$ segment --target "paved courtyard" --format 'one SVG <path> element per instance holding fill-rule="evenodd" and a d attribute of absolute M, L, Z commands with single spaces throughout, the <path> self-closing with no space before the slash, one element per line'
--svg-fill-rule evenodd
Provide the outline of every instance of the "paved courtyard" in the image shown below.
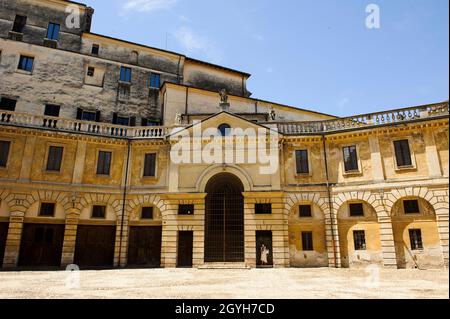
<path fill-rule="evenodd" d="M 0 272 L 0 298 L 165 298 L 190 298 L 221 298 L 225 299 L 242 298 L 285 298 L 292 299 L 344 298 L 449 298 L 449 275 L 447 271 L 390 270 L 382 269 L 371 269 L 367 270 L 325 269 L 278 269 L 256 270 L 208 270 L 186 269 L 127 270 L 85 271 L 68 273 L 64 271 L 54 272 Z"/>

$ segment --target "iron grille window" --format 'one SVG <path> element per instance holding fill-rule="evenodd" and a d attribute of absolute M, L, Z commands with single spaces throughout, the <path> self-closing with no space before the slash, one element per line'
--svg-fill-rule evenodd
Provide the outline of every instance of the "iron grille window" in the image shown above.
<path fill-rule="evenodd" d="M 62 158 L 63 152 L 63 147 L 50 146 L 48 154 L 47 167 L 47 171 L 60 171 L 61 167 Z"/>
<path fill-rule="evenodd" d="M 131 78 L 132 72 L 131 68 L 125 67 L 121 67 L 120 74 L 120 81 L 122 82 L 131 83 Z"/>
<path fill-rule="evenodd" d="M 18 64 L 18 69 L 30 72 L 33 70 L 34 58 L 32 57 L 24 56 L 20 56 L 19 65 Z"/>
<path fill-rule="evenodd" d="M 9 155 L 10 147 L 10 142 L 8 141 L 0 141 L 0 167 L 6 167 L 7 165 Z"/>
<path fill-rule="evenodd" d="M 16 106 L 17 102 L 17 100 L 7 98 L 3 97 L 1 97 L 0 100 L 0 109 L 2 110 L 11 111 L 15 111 Z"/>
<path fill-rule="evenodd" d="M 403 200 L 404 212 L 406 214 L 419 214 L 420 212 L 420 210 L 418 200 L 405 200 L 404 202 Z"/>
<path fill-rule="evenodd" d="M 308 174 L 309 172 L 308 152 L 307 150 L 297 150 L 296 153 L 296 162 L 297 174 Z"/>
<path fill-rule="evenodd" d="M 144 177 L 155 177 L 156 175 L 156 154 L 152 153 L 153 154 L 147 154 L 145 155 L 144 172 Z"/>
<path fill-rule="evenodd" d="M 179 205 L 178 214 L 181 215 L 193 215 L 194 213 L 194 205 L 188 204 L 182 204 L 184 205 Z"/>
<path fill-rule="evenodd" d="M 94 207 L 93 205 L 92 218 L 104 219 L 106 216 L 106 206 L 95 205 Z"/>
<path fill-rule="evenodd" d="M 55 203 L 41 203 L 39 215 L 41 216 L 48 217 L 53 217 L 55 213 Z"/>
<path fill-rule="evenodd" d="M 358 171 L 359 169 L 357 153 L 357 149 L 356 146 L 350 146 L 348 147 L 344 147 L 343 149 L 345 172 Z"/>
<path fill-rule="evenodd" d="M 397 164 L 398 167 L 412 166 L 412 160 L 410 148 L 408 140 L 399 140 L 401 141 L 396 141 L 394 142 L 395 152 Z"/>
<path fill-rule="evenodd" d="M 411 250 L 422 250 L 423 248 L 422 233 L 420 229 L 410 229 L 409 232 L 410 239 L 411 245 Z"/>
<path fill-rule="evenodd" d="M 313 245 L 313 233 L 311 232 L 302 232 L 302 245 L 303 251 L 312 251 L 314 250 Z"/>
<path fill-rule="evenodd" d="M 110 170 L 112 153 L 111 152 L 99 151 L 97 167 L 97 174 L 100 175 L 110 175 Z"/>
<path fill-rule="evenodd" d="M 93 44 L 92 46 L 91 53 L 94 55 L 98 55 L 99 53 L 100 46 L 97 44 Z"/>
<path fill-rule="evenodd" d="M 360 217 L 364 216 L 364 207 L 362 203 L 355 203 L 349 205 L 350 216 L 353 217 Z"/>
<path fill-rule="evenodd" d="M 59 117 L 60 111 L 60 106 L 58 105 L 46 104 L 45 107 L 44 115 L 47 116 L 55 117 Z"/>
<path fill-rule="evenodd" d="M 143 207 L 141 213 L 141 219 L 153 219 L 153 207 Z"/>
<path fill-rule="evenodd" d="M 151 73 L 149 79 L 149 87 L 152 88 L 160 88 L 161 80 L 161 74 Z"/>
<path fill-rule="evenodd" d="M 299 208 L 299 215 L 301 218 L 305 218 L 312 217 L 312 209 L 311 205 L 300 205 Z"/>
<path fill-rule="evenodd" d="M 47 36 L 46 38 L 51 40 L 55 40 L 55 41 L 59 40 L 60 26 L 59 24 L 51 23 L 49 23 L 47 32 Z"/>
<path fill-rule="evenodd" d="M 365 231 L 354 231 L 353 234 L 354 238 L 354 242 L 355 250 L 366 250 L 366 244 Z"/>
<path fill-rule="evenodd" d="M 28 17 L 24 16 L 16 15 L 14 22 L 12 31 L 15 32 L 19 33 L 23 33 L 23 30 L 26 24 L 27 18 Z"/>
<path fill-rule="evenodd" d="M 261 215 L 264 214 L 272 214 L 272 204 L 255 204 L 255 214 Z"/>

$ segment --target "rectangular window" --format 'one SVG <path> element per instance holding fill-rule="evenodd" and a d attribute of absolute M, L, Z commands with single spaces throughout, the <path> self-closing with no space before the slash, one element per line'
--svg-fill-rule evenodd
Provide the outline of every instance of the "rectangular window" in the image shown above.
<path fill-rule="evenodd" d="M 18 69 L 23 70 L 28 72 L 32 72 L 33 69 L 34 59 L 33 57 L 21 56 L 20 55 L 19 66 L 18 64 Z"/>
<path fill-rule="evenodd" d="M 406 214 L 420 214 L 420 210 L 418 200 L 405 200 L 404 202 L 403 200 L 404 212 Z"/>
<path fill-rule="evenodd" d="M 358 159 L 357 154 L 357 150 L 356 146 L 351 146 L 347 147 L 344 147 L 343 150 L 344 160 L 345 170 L 346 172 L 357 171 L 359 170 Z"/>
<path fill-rule="evenodd" d="M 39 214 L 40 216 L 49 217 L 53 217 L 55 213 L 55 203 L 41 203 Z"/>
<path fill-rule="evenodd" d="M 186 205 L 186 204 L 182 205 L 179 205 L 178 214 L 181 215 L 193 215 L 194 213 L 194 205 L 190 204 Z"/>
<path fill-rule="evenodd" d="M 50 146 L 48 154 L 47 167 L 47 171 L 60 171 L 61 167 L 62 158 L 63 152 L 63 147 Z"/>
<path fill-rule="evenodd" d="M 132 72 L 131 68 L 123 67 L 121 67 L 120 74 L 120 81 L 122 82 L 131 83 L 131 76 Z"/>
<path fill-rule="evenodd" d="M 408 140 L 401 140 L 399 141 L 395 141 L 394 143 L 397 166 L 400 167 L 412 166 L 412 160 L 410 148 Z"/>
<path fill-rule="evenodd" d="M 95 68 L 93 67 L 88 67 L 87 72 L 87 76 L 92 77 L 94 76 L 95 72 Z"/>
<path fill-rule="evenodd" d="M 141 219 L 153 219 L 153 207 L 143 207 L 142 210 L 141 215 Z"/>
<path fill-rule="evenodd" d="M 98 44 L 93 44 L 92 47 L 91 53 L 94 55 L 99 55 L 99 51 L 100 47 Z"/>
<path fill-rule="evenodd" d="M 125 126 L 129 126 L 130 124 L 130 118 L 128 117 L 117 117 L 117 123 L 114 124 Z"/>
<path fill-rule="evenodd" d="M 151 74 L 149 77 L 149 87 L 151 88 L 155 88 L 159 89 L 160 88 L 161 76 L 160 74 L 152 73 Z"/>
<path fill-rule="evenodd" d="M 46 103 L 45 108 L 44 115 L 47 116 L 55 117 L 59 117 L 60 111 L 60 107 L 59 105 L 47 104 Z"/>
<path fill-rule="evenodd" d="M 411 250 L 422 250 L 423 248 L 422 233 L 420 229 L 410 229 L 409 232 L 410 239 L 411 245 Z"/>
<path fill-rule="evenodd" d="M 311 232 L 302 232 L 302 245 L 303 251 L 312 251 L 314 250 L 313 245 L 313 233 Z"/>
<path fill-rule="evenodd" d="M 59 40 L 60 25 L 58 24 L 53 23 L 49 23 L 48 27 L 47 34 L 46 38 L 51 40 L 55 40 L 55 41 Z"/>
<path fill-rule="evenodd" d="M 100 175 L 110 175 L 110 170 L 112 153 L 110 152 L 99 151 L 97 167 L 97 174 Z"/>
<path fill-rule="evenodd" d="M 81 116 L 81 120 L 86 121 L 96 121 L 96 113 L 94 112 L 83 111 Z"/>
<path fill-rule="evenodd" d="M 93 205 L 92 218 L 104 219 L 106 216 L 106 206 L 95 205 L 94 207 Z"/>
<path fill-rule="evenodd" d="M 142 118 L 141 122 L 141 126 L 147 127 L 154 126 L 159 126 L 161 125 L 160 121 L 152 120 L 144 118 Z"/>
<path fill-rule="evenodd" d="M 259 204 L 255 204 L 255 214 L 261 215 L 265 215 L 272 214 L 272 204 L 265 204 L 257 203 Z"/>
<path fill-rule="evenodd" d="M 0 141 L 0 167 L 6 167 L 7 165 L 9 155 L 10 147 L 10 142 L 8 141 Z"/>
<path fill-rule="evenodd" d="M 147 154 L 145 155 L 144 172 L 144 177 L 155 177 L 156 175 L 156 154 L 152 153 L 154 154 Z"/>
<path fill-rule="evenodd" d="M 355 250 L 366 250 L 366 244 L 365 231 L 355 231 L 353 232 L 354 238 L 354 242 Z"/>
<path fill-rule="evenodd" d="M 23 30 L 26 24 L 27 18 L 28 17 L 24 16 L 16 15 L 14 22 L 12 31 L 15 32 L 19 33 L 23 33 Z"/>
<path fill-rule="evenodd" d="M 0 109 L 2 110 L 11 111 L 15 111 L 16 106 L 17 102 L 17 100 L 7 98 L 3 97 L 1 97 L 0 100 Z"/>
<path fill-rule="evenodd" d="M 363 217 L 364 215 L 364 208 L 362 203 L 355 203 L 349 205 L 350 216 L 353 217 Z"/>
<path fill-rule="evenodd" d="M 309 172 L 308 152 L 307 150 L 297 150 L 296 153 L 296 162 L 297 174 L 308 174 Z"/>
<path fill-rule="evenodd" d="M 299 215 L 301 218 L 305 218 L 312 217 L 312 209 L 311 205 L 300 205 L 299 208 Z"/>

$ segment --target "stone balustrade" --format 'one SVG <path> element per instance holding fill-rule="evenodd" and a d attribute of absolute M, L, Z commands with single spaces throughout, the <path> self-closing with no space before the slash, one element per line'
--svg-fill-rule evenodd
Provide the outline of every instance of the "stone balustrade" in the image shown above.
<path fill-rule="evenodd" d="M 275 122 L 267 123 L 271 128 L 276 125 L 280 133 L 287 135 L 310 135 L 321 134 L 366 128 L 370 128 L 387 125 L 392 125 L 414 121 L 445 117 L 449 117 L 449 103 L 444 103 L 421 106 L 387 111 L 325 121 L 309 122 Z M 140 139 L 159 139 L 167 137 L 175 127 L 130 127 L 97 122 L 92 122 L 55 117 L 41 116 L 0 110 L 0 125 L 8 125 L 26 127 L 42 128 L 50 130 L 77 133 L 81 133 L 102 136 L 110 136 L 123 138 Z M 181 124 L 178 128 L 182 128 Z"/>

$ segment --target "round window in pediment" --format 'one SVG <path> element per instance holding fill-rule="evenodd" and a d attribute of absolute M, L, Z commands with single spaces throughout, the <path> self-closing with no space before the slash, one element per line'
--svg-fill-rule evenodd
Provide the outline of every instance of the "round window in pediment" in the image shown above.
<path fill-rule="evenodd" d="M 231 126 L 227 124 L 223 123 L 225 124 L 221 124 L 218 128 L 218 130 L 222 136 L 226 136 L 230 135 L 231 130 Z"/>

